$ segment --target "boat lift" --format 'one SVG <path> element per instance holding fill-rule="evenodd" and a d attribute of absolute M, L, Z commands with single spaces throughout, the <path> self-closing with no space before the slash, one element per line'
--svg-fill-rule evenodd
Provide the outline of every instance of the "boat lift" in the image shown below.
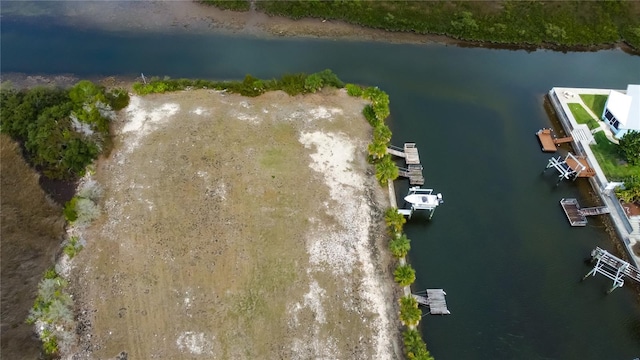
<path fill-rule="evenodd" d="M 406 209 L 398 209 L 398 212 L 410 219 L 414 211 L 428 211 L 428 218 L 431 219 L 436 208 L 443 203 L 442 193 L 433 194 L 433 189 L 422 189 L 418 187 L 411 187 L 409 190 L 408 195 L 404 197 L 405 202 L 411 204 L 410 208 Z"/>

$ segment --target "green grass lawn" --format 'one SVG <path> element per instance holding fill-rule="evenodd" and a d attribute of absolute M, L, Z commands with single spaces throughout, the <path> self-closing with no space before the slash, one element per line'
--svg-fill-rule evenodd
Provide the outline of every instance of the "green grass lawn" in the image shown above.
<path fill-rule="evenodd" d="M 577 123 L 582 124 L 586 124 L 591 130 L 595 129 L 599 127 L 599 123 L 583 108 L 581 104 L 575 103 L 569 103 L 568 106 L 572 113 Z"/>
<path fill-rule="evenodd" d="M 640 173 L 640 166 L 634 166 L 628 165 L 618 153 L 618 145 L 610 142 L 606 137 L 605 133 L 601 131 L 594 134 L 594 137 L 597 143 L 596 145 L 592 145 L 591 148 L 602 170 L 609 181 L 619 181 L 631 176 L 632 175 L 636 175 Z"/>
<path fill-rule="evenodd" d="M 591 109 L 596 115 L 601 116 L 604 110 L 605 104 L 608 98 L 608 95 L 590 94 L 581 94 L 580 97 L 587 107 Z"/>

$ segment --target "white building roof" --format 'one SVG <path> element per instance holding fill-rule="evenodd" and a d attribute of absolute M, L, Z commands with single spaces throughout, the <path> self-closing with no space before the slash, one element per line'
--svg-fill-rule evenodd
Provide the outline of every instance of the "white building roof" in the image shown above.
<path fill-rule="evenodd" d="M 632 130 L 640 131 L 640 85 L 629 84 L 627 88 L 627 96 L 631 97 L 631 101 L 627 119 L 626 128 Z"/>
<path fill-rule="evenodd" d="M 611 112 L 621 125 L 620 128 L 628 129 L 627 124 L 629 112 L 631 106 L 632 100 L 631 96 L 622 93 L 611 89 L 608 99 L 607 105 L 607 109 Z"/>

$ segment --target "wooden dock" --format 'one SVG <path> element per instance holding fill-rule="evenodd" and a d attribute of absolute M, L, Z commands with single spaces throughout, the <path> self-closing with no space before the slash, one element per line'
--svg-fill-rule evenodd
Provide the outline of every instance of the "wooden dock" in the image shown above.
<path fill-rule="evenodd" d="M 559 138 L 556 138 L 554 134 L 552 129 L 548 128 L 544 128 L 539 130 L 536 134 L 539 140 L 542 147 L 542 151 L 547 152 L 555 152 L 557 149 L 557 145 L 573 141 L 573 137 L 571 136 Z"/>
<path fill-rule="evenodd" d="M 405 143 L 403 148 L 401 148 L 391 145 L 387 147 L 387 153 L 397 157 L 403 158 L 405 161 L 406 167 L 399 167 L 399 176 L 404 177 L 409 179 L 411 185 L 424 185 L 425 181 L 422 171 L 424 170 L 420 162 L 419 154 L 415 143 Z"/>
<path fill-rule="evenodd" d="M 425 295 L 413 294 L 412 295 L 420 305 L 427 306 L 429 309 L 429 314 L 436 315 L 449 315 L 450 311 L 448 310 L 445 298 L 446 294 L 443 289 L 427 289 Z"/>
<path fill-rule="evenodd" d="M 575 156 L 566 158 L 566 162 L 569 167 L 575 171 L 578 177 L 592 177 L 596 175 L 596 173 L 594 169 L 590 167 L 586 157 L 582 156 Z"/>
<path fill-rule="evenodd" d="M 587 226 L 587 216 L 594 216 L 611 213 L 608 207 L 604 206 L 585 208 L 581 208 L 576 198 L 567 198 L 569 199 L 562 198 L 560 203 L 572 227 L 573 226 Z"/>
<path fill-rule="evenodd" d="M 408 165 L 408 168 L 399 168 L 399 176 L 401 176 L 409 179 L 411 185 L 424 185 L 425 180 L 422 172 L 423 168 L 422 165 Z"/>
<path fill-rule="evenodd" d="M 415 143 L 405 143 L 403 148 L 392 146 L 387 147 L 387 153 L 399 157 L 404 158 L 407 165 L 420 165 L 420 160 L 418 150 Z"/>

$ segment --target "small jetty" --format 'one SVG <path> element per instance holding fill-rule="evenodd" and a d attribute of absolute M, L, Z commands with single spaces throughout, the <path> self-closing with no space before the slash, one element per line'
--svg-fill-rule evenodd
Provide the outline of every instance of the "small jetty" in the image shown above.
<path fill-rule="evenodd" d="M 573 137 L 569 136 L 568 137 L 556 138 L 554 134 L 552 129 L 548 128 L 544 128 L 539 130 L 536 134 L 542 147 L 542 152 L 556 152 L 557 148 L 559 144 L 565 143 L 573 141 Z"/>
<path fill-rule="evenodd" d="M 595 176 L 595 170 L 591 168 L 587 160 L 584 156 L 576 156 L 569 152 L 564 158 L 560 156 L 556 158 L 552 156 L 543 172 L 551 168 L 553 168 L 559 173 L 556 185 L 561 181 L 565 179 L 571 180 L 573 181 L 580 177 L 591 177 Z"/>
<path fill-rule="evenodd" d="M 399 157 L 404 158 L 407 165 L 420 165 L 420 160 L 418 150 L 415 143 L 411 142 L 412 143 L 405 143 L 403 148 L 401 148 L 391 145 L 388 146 L 387 151 L 390 154 Z"/>
<path fill-rule="evenodd" d="M 590 276 L 594 276 L 598 273 L 605 276 L 613 281 L 613 285 L 606 293 L 610 293 L 617 288 L 624 286 L 624 278 L 626 277 L 640 283 L 640 270 L 621 259 L 598 247 L 591 251 L 591 258 L 592 262 L 595 262 L 594 268 L 581 279 L 584 280 Z"/>
<path fill-rule="evenodd" d="M 608 207 L 604 206 L 585 208 L 581 208 L 576 198 L 564 198 L 560 200 L 560 204 L 563 209 L 568 220 L 571 226 L 587 226 L 587 216 L 594 216 L 611 213 Z"/>
<path fill-rule="evenodd" d="M 420 305 L 425 306 L 429 308 L 428 314 L 437 315 L 449 315 L 450 311 L 448 310 L 445 298 L 446 294 L 443 289 L 428 289 L 424 291 L 412 295 Z"/>
<path fill-rule="evenodd" d="M 404 167 L 399 167 L 399 176 L 404 177 L 409 179 L 410 185 L 423 185 L 425 182 L 423 174 L 423 168 L 421 164 L 418 150 L 415 143 L 411 142 L 412 143 L 405 143 L 402 148 L 391 145 L 387 146 L 387 153 L 397 157 L 404 158 L 406 166 Z"/>

